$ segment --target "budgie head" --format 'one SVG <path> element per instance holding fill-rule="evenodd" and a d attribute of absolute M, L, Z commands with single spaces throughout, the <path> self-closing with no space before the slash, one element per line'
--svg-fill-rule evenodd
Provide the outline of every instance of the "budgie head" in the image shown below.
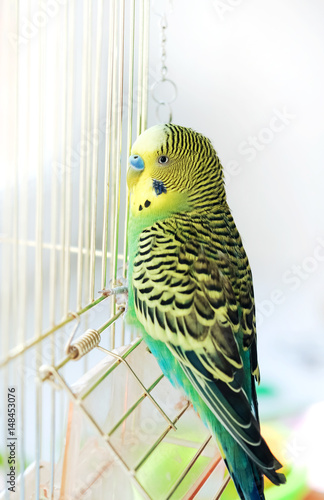
<path fill-rule="evenodd" d="M 167 213 L 186 210 L 206 210 L 225 201 L 225 194 L 222 167 L 215 151 L 209 139 L 191 129 L 171 124 L 161 124 L 150 128 L 140 135 L 133 145 L 130 158 L 127 179 L 128 186 L 132 194 L 131 205 L 132 215 L 141 216 Z"/>

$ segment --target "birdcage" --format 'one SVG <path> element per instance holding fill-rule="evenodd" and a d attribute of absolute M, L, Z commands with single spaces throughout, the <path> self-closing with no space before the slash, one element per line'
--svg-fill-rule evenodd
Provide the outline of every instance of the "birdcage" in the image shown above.
<path fill-rule="evenodd" d="M 128 196 L 125 179 L 127 160 L 133 140 L 146 128 L 149 90 L 158 78 L 149 71 L 150 36 L 158 36 L 149 26 L 159 21 L 148 0 L 18 1 L 2 3 L 1 28 L 2 46 L 1 55 L 6 68 L 5 93 L 1 103 L 3 118 L 1 172 L 1 407 L 1 499 L 42 499 L 135 499 L 218 498 L 228 482 L 223 462 L 211 437 L 190 405 L 162 374 L 154 358 L 135 332 L 125 328 L 123 317 L 126 302 L 101 292 L 127 281 L 127 232 Z"/>

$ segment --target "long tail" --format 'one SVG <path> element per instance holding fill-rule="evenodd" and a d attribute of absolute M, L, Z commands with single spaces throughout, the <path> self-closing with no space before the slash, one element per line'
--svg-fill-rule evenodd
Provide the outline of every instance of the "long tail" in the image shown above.
<path fill-rule="evenodd" d="M 236 456 L 235 463 L 235 471 L 230 464 L 233 451 L 227 451 L 227 457 L 224 461 L 229 471 L 239 496 L 241 500 L 265 500 L 264 491 L 264 484 L 263 477 L 264 471 L 261 471 L 251 459 L 245 454 L 247 456 Z M 283 484 L 286 482 L 284 474 L 273 472 L 271 474 L 267 473 L 267 475 L 272 482 L 277 485 Z M 242 454 L 243 450 L 238 449 L 233 453 L 237 455 Z M 243 465 L 238 468 L 238 463 Z M 235 447 L 235 443 L 231 446 Z"/>
<path fill-rule="evenodd" d="M 241 500 L 265 500 L 264 491 L 264 483 L 263 476 L 265 475 L 276 485 L 284 484 L 286 481 L 284 474 L 276 472 L 276 469 L 282 466 L 274 457 L 274 464 L 272 469 L 267 468 L 261 469 L 236 442 L 228 432 L 214 419 L 212 427 L 209 422 L 208 426 L 215 437 L 227 468 L 235 485 L 236 489 Z"/>
<path fill-rule="evenodd" d="M 251 466 L 251 470 L 246 472 L 250 481 L 252 476 L 254 481 L 249 492 L 248 498 L 245 493 L 246 491 L 246 487 L 243 492 L 242 485 L 242 478 L 239 479 L 235 473 L 231 472 L 230 474 L 235 485 L 238 494 L 242 500 L 266 500 L 263 491 L 263 478 L 259 472 L 254 464 L 250 464 Z M 224 461 L 228 469 L 230 469 L 226 458 Z"/>
<path fill-rule="evenodd" d="M 228 470 L 234 483 L 239 496 L 241 500 L 265 500 L 264 491 L 264 475 L 275 485 L 285 484 L 286 480 L 285 475 L 276 471 L 282 467 L 279 461 L 272 455 L 265 442 L 263 442 L 264 455 L 266 459 L 263 467 L 255 462 L 235 440 L 232 436 L 222 425 L 209 411 L 206 407 L 199 408 L 199 413 L 215 438 Z"/>
<path fill-rule="evenodd" d="M 224 461 L 235 485 L 238 494 L 241 500 L 265 500 L 264 493 L 264 486 L 263 475 L 255 464 L 246 456 L 237 456 L 235 462 L 236 462 L 235 471 L 229 462 L 232 462 L 231 458 L 232 452 L 227 451 L 227 458 L 224 458 Z M 241 450 L 236 450 L 236 455 L 241 455 Z M 237 460 L 243 467 L 237 467 Z M 233 444 L 234 448 L 235 444 Z"/>
<path fill-rule="evenodd" d="M 285 475 L 277 472 L 282 466 L 271 453 L 264 440 L 260 437 L 260 442 L 247 444 L 244 449 L 219 420 L 214 413 L 204 401 L 193 385 L 188 377 L 184 375 L 184 371 L 178 362 L 170 352 L 166 345 L 159 341 L 154 340 L 149 336 L 144 334 L 144 338 L 151 352 L 155 355 L 162 370 L 174 385 L 182 388 L 193 405 L 202 420 L 210 430 L 217 442 L 221 453 L 241 499 L 242 500 L 264 500 L 263 485 L 263 475 L 266 475 L 273 483 L 277 485 L 285 483 Z M 255 411 L 257 419 L 257 408 L 255 402 Z M 210 390 L 217 390 L 216 386 Z"/>

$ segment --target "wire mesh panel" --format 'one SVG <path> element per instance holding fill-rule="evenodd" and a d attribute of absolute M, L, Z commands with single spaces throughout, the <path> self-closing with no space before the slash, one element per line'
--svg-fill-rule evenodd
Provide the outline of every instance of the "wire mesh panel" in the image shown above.
<path fill-rule="evenodd" d="M 161 372 L 155 366 L 156 378 L 146 382 L 147 375 L 130 367 L 121 354 L 112 354 L 114 347 L 129 344 L 136 332 L 126 331 L 122 319 L 125 304 L 117 304 L 114 297 L 106 297 L 100 292 L 117 284 L 124 284 L 126 276 L 128 194 L 126 190 L 127 160 L 133 139 L 146 128 L 148 92 L 150 0 L 16 1 L 2 3 L 1 24 L 1 58 L 7 74 L 3 82 L 6 93 L 1 98 L 1 213 L 1 404 L 5 411 L 1 412 L 1 498 L 120 498 L 120 487 L 126 486 L 125 473 L 134 498 L 157 498 L 155 486 L 148 484 L 145 469 L 156 448 L 187 447 L 184 469 L 171 468 L 167 489 L 160 486 L 161 498 L 178 498 L 179 486 L 185 484 L 186 498 L 194 498 L 218 464 L 206 431 L 201 442 L 173 434 L 176 423 L 188 410 L 188 405 L 176 407 L 181 399 L 174 389 L 162 392 L 174 400 L 167 412 L 153 395 L 163 385 Z M 128 446 L 125 459 L 125 439 L 132 440 L 151 409 L 150 404 L 157 411 L 158 427 L 148 441 L 137 440 L 140 446 Z M 115 470 L 119 483 L 108 494 L 104 486 L 103 471 L 110 467 L 110 474 Z M 97 453 L 97 466 L 82 485 L 78 481 L 85 467 L 91 468 L 91 457 Z M 106 400 L 102 415 L 87 403 L 95 392 L 98 401 Z M 143 349 L 139 343 L 121 352 L 127 357 L 136 349 Z M 203 455 L 206 459 L 190 478 L 186 478 Z M 112 371 L 120 377 L 107 387 L 104 382 L 112 378 Z M 103 359 L 106 355 L 114 362 L 108 369 Z M 15 462 L 9 463 L 11 451 Z M 16 490 L 10 489 L 12 479 Z"/>

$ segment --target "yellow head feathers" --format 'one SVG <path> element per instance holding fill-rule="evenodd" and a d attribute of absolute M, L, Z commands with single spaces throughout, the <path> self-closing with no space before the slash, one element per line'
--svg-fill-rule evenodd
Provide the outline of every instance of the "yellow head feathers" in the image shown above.
<path fill-rule="evenodd" d="M 222 169 L 216 153 L 208 139 L 202 135 L 190 129 L 172 124 L 163 124 L 152 127 L 139 136 L 133 145 L 129 161 L 130 165 L 127 176 L 127 182 L 132 195 L 131 200 L 131 210 L 133 215 L 147 216 L 157 214 L 161 215 L 178 211 L 197 209 L 208 209 L 208 204 L 213 206 L 225 200 Z"/>

